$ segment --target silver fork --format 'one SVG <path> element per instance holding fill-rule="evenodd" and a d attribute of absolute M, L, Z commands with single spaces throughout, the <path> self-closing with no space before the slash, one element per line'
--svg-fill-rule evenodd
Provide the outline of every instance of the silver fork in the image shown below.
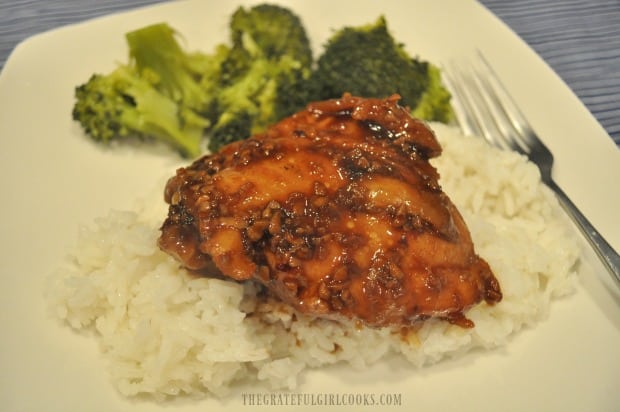
<path fill-rule="evenodd" d="M 620 286 L 620 256 L 579 210 L 564 192 L 554 181 L 552 177 L 553 155 L 536 134 L 515 103 L 482 53 L 478 52 L 480 62 L 460 65 L 453 64 L 443 66 L 443 81 L 452 94 L 453 107 L 460 127 L 466 135 L 482 136 L 492 145 L 502 148 L 516 151 L 526 156 L 539 167 L 542 181 L 555 192 L 560 203 L 579 228 L 614 279 L 617 285 Z"/>

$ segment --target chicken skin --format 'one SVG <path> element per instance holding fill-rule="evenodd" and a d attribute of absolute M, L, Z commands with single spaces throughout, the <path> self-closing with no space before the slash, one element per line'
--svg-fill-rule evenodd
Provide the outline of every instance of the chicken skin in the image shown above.
<path fill-rule="evenodd" d="M 202 157 L 186 168 L 180 168 L 165 186 L 165 200 L 170 204 L 168 217 L 163 224 L 159 245 L 192 271 L 218 271 L 220 276 L 240 281 L 258 281 L 274 296 L 302 313 L 319 317 L 356 319 L 370 326 L 408 326 L 431 317 L 438 317 L 465 327 L 474 326 L 462 313 L 468 308 L 483 301 L 492 304 L 501 301 L 500 287 L 488 264 L 475 253 L 469 232 L 460 214 L 440 186 L 438 173 L 427 159 L 440 155 L 441 148 L 432 131 L 398 104 L 398 96 L 382 99 L 366 99 L 345 94 L 342 98 L 309 104 L 307 109 L 281 121 L 263 133 L 228 145 L 217 153 Z"/>

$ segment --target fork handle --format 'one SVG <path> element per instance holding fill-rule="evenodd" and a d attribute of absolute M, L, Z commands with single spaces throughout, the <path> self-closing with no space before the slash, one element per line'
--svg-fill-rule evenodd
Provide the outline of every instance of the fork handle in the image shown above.
<path fill-rule="evenodd" d="M 614 249 L 594 227 L 584 215 L 579 210 L 558 185 L 552 180 L 546 183 L 556 194 L 560 203 L 581 231 L 588 241 L 606 268 L 614 278 L 617 285 L 620 286 L 620 257 Z"/>

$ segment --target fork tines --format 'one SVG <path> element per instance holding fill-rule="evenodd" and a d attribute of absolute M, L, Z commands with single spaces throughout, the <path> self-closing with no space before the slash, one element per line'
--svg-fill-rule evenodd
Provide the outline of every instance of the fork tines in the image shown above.
<path fill-rule="evenodd" d="M 483 137 L 490 143 L 501 148 L 516 151 L 528 157 L 540 169 L 542 181 L 555 192 L 559 201 L 594 249 L 606 268 L 612 275 L 618 286 L 620 286 L 620 256 L 594 227 L 552 178 L 553 155 L 534 132 L 482 53 L 478 52 L 478 59 L 462 64 L 452 63 L 443 67 L 443 81 L 452 94 L 452 104 L 460 127 L 464 134 Z"/>
<path fill-rule="evenodd" d="M 449 65 L 443 67 L 443 79 L 453 96 L 452 103 L 460 127 L 465 134 L 483 137 L 491 144 L 500 148 L 513 150 L 525 154 L 529 154 L 531 145 L 538 144 L 533 131 L 517 106 L 483 55 L 479 52 L 479 59 L 458 64 L 453 62 Z"/>

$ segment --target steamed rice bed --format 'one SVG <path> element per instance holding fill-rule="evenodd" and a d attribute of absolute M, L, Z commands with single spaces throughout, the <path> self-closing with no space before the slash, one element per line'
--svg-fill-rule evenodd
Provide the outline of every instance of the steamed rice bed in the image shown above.
<path fill-rule="evenodd" d="M 476 323 L 473 329 L 464 329 L 444 321 L 432 320 L 403 336 L 400 330 L 364 328 L 354 321 L 341 323 L 305 317 L 276 302 L 259 301 L 252 285 L 192 276 L 179 267 L 179 263 L 158 249 L 156 242 L 166 209 L 160 195 L 132 211 L 112 211 L 108 216 L 97 219 L 93 228 L 81 227 L 76 249 L 51 279 L 48 298 L 55 315 L 75 329 L 94 329 L 106 358 L 114 385 L 124 395 L 150 394 L 161 400 L 167 395 L 189 394 L 225 396 L 238 381 L 259 380 L 274 389 L 294 389 L 304 369 L 339 363 L 361 369 L 393 353 L 405 358 L 416 368 L 480 347 L 491 348 L 504 344 L 515 332 L 544 318 L 553 299 L 568 293 L 573 289 L 578 250 L 553 194 L 541 183 L 537 168 L 517 154 L 491 148 L 480 139 L 464 137 L 455 129 L 439 124 L 432 124 L 444 153 L 432 162 L 439 170 L 443 189 L 458 207 L 469 226 L 477 253 L 490 264 L 503 289 L 503 301 L 493 307 L 481 303 L 464 314 Z"/>

